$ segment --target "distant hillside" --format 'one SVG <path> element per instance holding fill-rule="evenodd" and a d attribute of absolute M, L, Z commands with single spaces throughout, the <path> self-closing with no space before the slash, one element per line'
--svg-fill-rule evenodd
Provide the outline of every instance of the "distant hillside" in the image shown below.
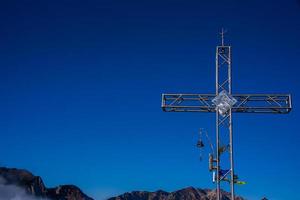
<path fill-rule="evenodd" d="M 35 176 L 28 171 L 20 169 L 0 167 L 0 200 L 9 200 L 13 199 L 16 200 L 38 200 L 42 199 L 61 200 L 93 200 L 93 199 L 84 194 L 79 188 L 73 185 L 63 185 L 53 188 L 46 188 L 40 176 Z"/>
<path fill-rule="evenodd" d="M 32 173 L 26 170 L 21 169 L 0 167 L 0 200 L 94 200 L 85 194 L 77 187 L 73 185 L 63 185 L 53 188 L 47 188 L 42 181 L 41 177 L 33 175 Z M 173 192 L 167 192 L 160 190 L 155 192 L 139 191 L 135 191 L 128 193 L 123 194 L 119 196 L 110 198 L 107 200 L 216 200 L 216 195 L 215 190 L 205 189 L 198 189 L 191 187 Z M 222 190 L 222 200 L 230 200 L 230 194 Z M 236 200 L 245 200 L 241 197 L 236 197 Z"/>
<path fill-rule="evenodd" d="M 108 199 L 109 200 L 216 200 L 216 194 L 215 190 L 205 189 L 198 189 L 191 187 L 173 192 L 166 192 L 161 190 L 154 192 L 139 191 L 135 191 L 130 193 L 126 193 L 119 196 Z M 230 194 L 224 191 L 222 191 L 222 200 L 230 200 Z M 236 197 L 235 200 L 245 200 L 241 197 Z"/>

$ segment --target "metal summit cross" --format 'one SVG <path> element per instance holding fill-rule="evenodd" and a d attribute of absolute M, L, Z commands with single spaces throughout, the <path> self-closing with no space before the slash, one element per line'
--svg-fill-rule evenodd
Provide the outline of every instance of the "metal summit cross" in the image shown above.
<path fill-rule="evenodd" d="M 205 112 L 207 113 L 216 112 L 216 155 L 209 155 L 210 168 L 216 175 L 215 179 L 217 187 L 217 200 L 221 200 L 220 181 L 226 181 L 230 183 L 231 196 L 231 200 L 234 200 L 234 184 L 238 182 L 238 178 L 234 173 L 233 144 L 232 119 L 232 112 L 243 113 L 258 113 L 281 114 L 285 114 L 291 111 L 291 94 L 232 94 L 231 79 L 231 45 L 224 45 L 224 29 L 221 33 L 221 45 L 216 47 L 216 90 L 215 94 L 162 94 L 162 110 L 168 112 Z M 230 154 L 226 157 L 222 156 L 223 159 L 229 160 L 230 170 L 222 170 L 220 165 L 221 161 L 221 157 L 225 152 Z M 223 147 L 223 140 L 229 143 Z M 224 135 L 220 133 L 225 132 Z M 221 142 L 221 136 L 223 137 Z"/>

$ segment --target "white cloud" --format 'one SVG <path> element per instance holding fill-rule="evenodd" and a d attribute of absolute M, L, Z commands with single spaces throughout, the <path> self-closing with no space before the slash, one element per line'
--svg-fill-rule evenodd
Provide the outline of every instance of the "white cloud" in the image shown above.
<path fill-rule="evenodd" d="M 25 189 L 22 188 L 14 185 L 9 185 L 5 184 L 6 182 L 4 178 L 0 177 L 0 200 L 44 200 L 46 199 L 31 196 L 26 193 Z"/>

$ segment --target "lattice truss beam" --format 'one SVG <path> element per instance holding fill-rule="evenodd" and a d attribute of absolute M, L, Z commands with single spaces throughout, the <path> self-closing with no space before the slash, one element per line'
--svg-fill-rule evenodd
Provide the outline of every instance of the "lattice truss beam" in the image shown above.
<path fill-rule="evenodd" d="M 287 94 L 243 94 L 241 95 L 237 94 L 232 96 L 238 101 L 232 108 L 232 112 L 243 113 L 266 113 L 285 114 L 291 112 L 291 95 Z M 214 94 L 162 94 L 162 109 L 167 112 L 216 112 L 216 107 L 212 101 L 216 95 Z"/>

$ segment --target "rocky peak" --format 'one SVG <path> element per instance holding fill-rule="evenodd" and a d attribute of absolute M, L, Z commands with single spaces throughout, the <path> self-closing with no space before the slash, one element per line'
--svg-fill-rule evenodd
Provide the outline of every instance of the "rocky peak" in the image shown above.
<path fill-rule="evenodd" d="M 26 194 L 38 197 L 42 197 L 53 200 L 93 200 L 93 199 L 84 194 L 79 188 L 73 185 L 64 185 L 53 188 L 46 188 L 41 177 L 33 175 L 32 173 L 26 170 L 21 169 L 11 168 L 0 167 L 0 183 L 3 187 L 8 186 L 16 186 L 19 188 L 24 190 Z M 10 196 L 15 195 L 14 193 Z"/>
<path fill-rule="evenodd" d="M 77 186 L 71 185 L 62 185 L 55 188 L 52 188 L 48 189 L 47 196 L 48 198 L 55 199 L 61 199 L 74 200 L 92 200 L 92 199 L 83 193 Z"/>

